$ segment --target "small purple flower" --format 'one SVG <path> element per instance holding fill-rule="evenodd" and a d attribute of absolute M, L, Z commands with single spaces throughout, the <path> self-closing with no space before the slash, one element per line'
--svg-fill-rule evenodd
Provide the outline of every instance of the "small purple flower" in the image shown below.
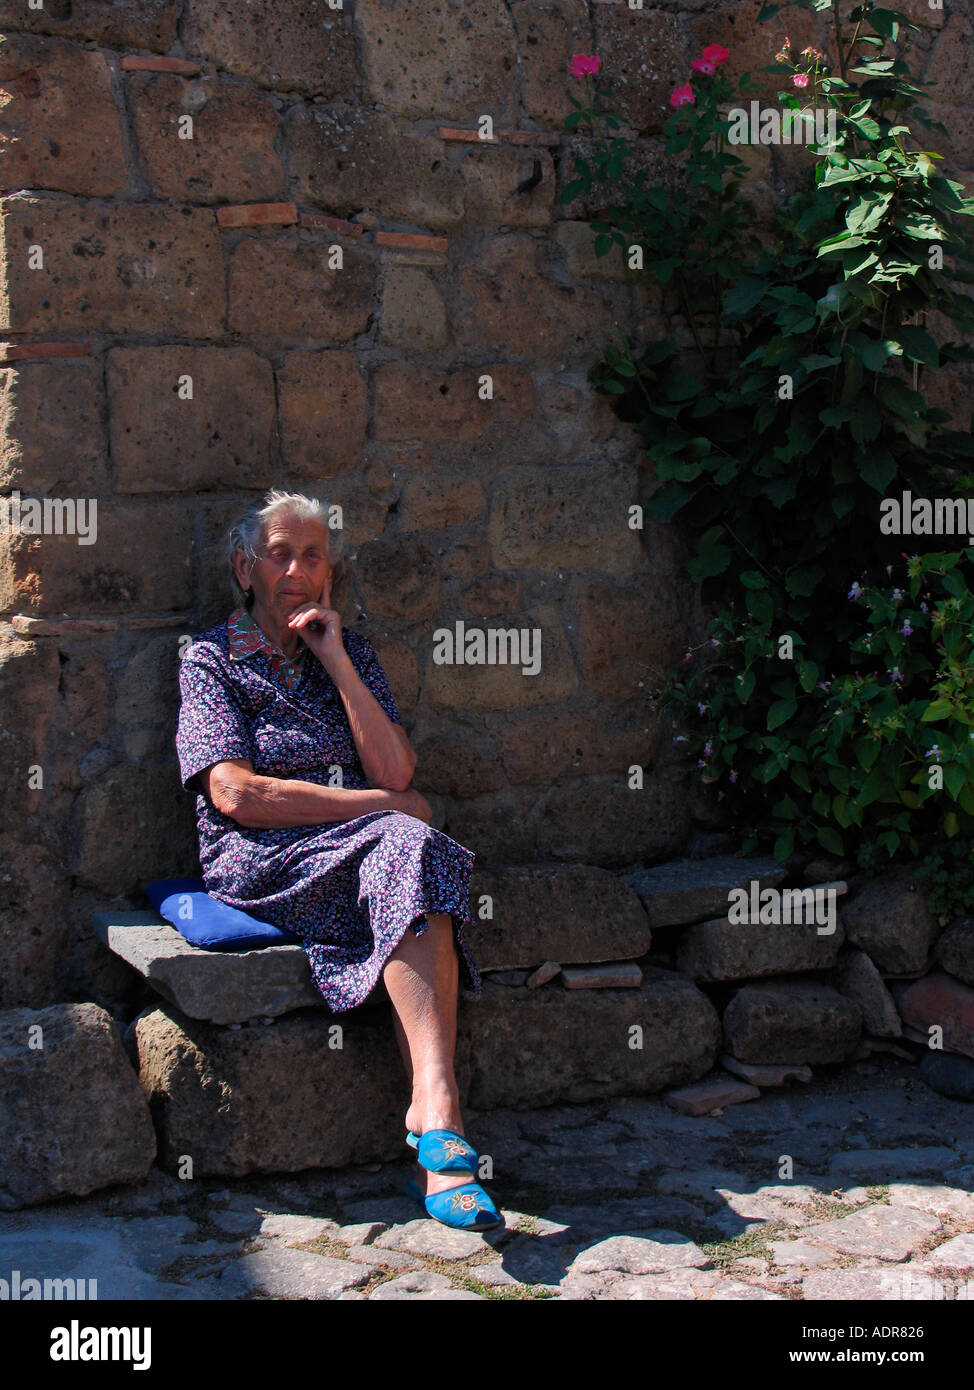
<path fill-rule="evenodd" d="M 683 664 L 689 663 L 692 659 L 692 652 L 688 650 L 683 660 Z"/>
<path fill-rule="evenodd" d="M 921 611 L 926 615 L 929 611 L 928 606 L 925 602 L 921 602 L 919 606 Z"/>
<path fill-rule="evenodd" d="M 941 751 L 938 745 L 934 744 L 931 748 L 927 750 L 924 756 L 928 759 L 933 758 L 939 763 L 941 759 Z"/>
<path fill-rule="evenodd" d="M 698 760 L 697 767 L 700 769 L 704 769 L 708 766 L 705 760 L 700 759 L 702 760 Z"/>
<path fill-rule="evenodd" d="M 891 598 L 894 603 L 898 603 L 902 601 L 903 595 L 902 590 L 896 588 L 892 591 Z"/>
<path fill-rule="evenodd" d="M 908 636 L 912 634 L 914 630 L 908 619 L 904 623 L 900 631 L 901 631 L 902 635 Z"/>
<path fill-rule="evenodd" d="M 863 591 L 858 581 L 855 581 L 851 586 L 847 596 L 850 600 L 857 601 L 862 595 Z"/>
<path fill-rule="evenodd" d="M 708 741 L 705 745 L 703 751 L 704 756 L 707 757 L 712 756 L 713 750 L 711 743 Z"/>
<path fill-rule="evenodd" d="M 731 783 L 737 783 L 739 775 L 735 769 L 731 769 L 729 775 L 729 779 Z"/>
<path fill-rule="evenodd" d="M 716 638 L 712 638 L 709 645 L 713 648 L 717 648 L 720 644 Z"/>
<path fill-rule="evenodd" d="M 687 737 L 682 735 L 676 735 L 672 740 L 672 744 L 677 745 L 688 741 Z"/>
<path fill-rule="evenodd" d="M 898 667 L 899 666 L 894 666 L 890 674 L 891 681 L 894 683 L 902 683 L 904 678 Z"/>
<path fill-rule="evenodd" d="M 702 717 L 708 711 L 709 706 L 703 703 L 698 703 L 698 712 Z"/>

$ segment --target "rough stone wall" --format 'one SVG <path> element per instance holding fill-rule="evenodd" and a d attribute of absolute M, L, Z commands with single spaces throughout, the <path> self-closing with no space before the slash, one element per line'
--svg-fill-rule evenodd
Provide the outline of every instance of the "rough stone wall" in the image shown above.
<path fill-rule="evenodd" d="M 713 7 L 703 0 L 636 11 L 611 0 L 356 0 L 334 9 L 324 0 L 43 0 L 0 0 L 3 268 L 0 366 L 0 492 L 38 498 L 97 499 L 97 537 L 5 535 L 0 568 L 0 735 L 4 777 L 0 1004 L 35 1006 L 110 992 L 111 962 L 88 936 L 88 910 L 133 901 L 148 879 L 196 870 L 192 798 L 180 791 L 173 747 L 180 640 L 222 618 L 232 606 L 218 547 L 228 522 L 271 484 L 295 485 L 341 504 L 354 575 L 342 619 L 374 640 L 420 759 L 415 782 L 433 803 L 439 826 L 475 850 L 480 864 L 567 861 L 609 865 L 663 860 L 681 850 L 693 825 L 692 799 L 672 766 L 645 692 L 683 645 L 694 613 L 679 540 L 666 528 L 629 529 L 629 507 L 647 499 L 653 480 L 633 436 L 585 380 L 615 325 L 635 338 L 682 330 L 667 299 L 631 283 L 619 257 L 595 259 L 587 205 L 556 200 L 587 140 L 564 131 L 575 51 L 599 53 L 647 169 L 658 175 L 667 96 L 703 43 L 727 42 L 736 68 L 767 62 L 782 26 L 756 27 L 757 2 Z M 971 118 L 963 103 L 971 28 L 958 5 L 922 14 L 937 29 L 920 46 L 950 119 L 951 158 L 963 169 Z M 463 624 L 541 631 L 541 673 L 432 664 L 433 631 Z M 755 195 L 778 197 L 789 183 L 791 154 L 753 150 Z M 802 15 L 790 33 L 823 41 Z M 495 141 L 476 138 L 482 116 L 493 118 Z"/>

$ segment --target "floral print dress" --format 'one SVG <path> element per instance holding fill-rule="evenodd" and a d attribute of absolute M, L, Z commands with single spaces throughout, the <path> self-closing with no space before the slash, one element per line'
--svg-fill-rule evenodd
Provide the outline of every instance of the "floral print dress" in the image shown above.
<path fill-rule="evenodd" d="M 205 887 L 212 896 L 295 935 L 302 942 L 316 987 L 333 1013 L 348 1010 L 365 1001 L 407 929 L 421 936 L 429 913 L 451 914 L 463 981 L 479 992 L 482 986 L 477 966 L 463 935 L 462 923 L 471 923 L 469 896 L 474 852 L 419 819 L 399 811 L 375 811 L 344 821 L 289 828 L 247 828 L 219 812 L 201 790 L 198 773 L 224 759 L 249 759 L 256 774 L 356 789 L 369 787 L 339 691 L 321 663 L 306 647 L 293 662 L 268 642 L 245 608 L 239 608 L 224 622 L 199 635 L 185 651 L 180 666 L 181 699 L 176 744 L 183 786 L 196 792 L 200 860 Z M 392 722 L 402 721 L 372 643 L 362 634 L 342 629 L 342 642 L 360 677 Z"/>

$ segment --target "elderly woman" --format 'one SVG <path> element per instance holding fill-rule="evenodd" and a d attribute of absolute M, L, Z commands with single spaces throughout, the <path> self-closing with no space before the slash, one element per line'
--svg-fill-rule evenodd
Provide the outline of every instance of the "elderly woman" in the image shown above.
<path fill-rule="evenodd" d="M 416 1148 L 423 1187 L 410 1183 L 410 1191 L 433 1217 L 451 1226 L 480 1229 L 499 1224 L 499 1214 L 487 1192 L 475 1181 L 478 1155 L 465 1140 L 454 1071 L 459 950 L 466 978 L 476 991 L 482 988 L 477 968 L 463 937 L 461 922 L 470 922 L 469 885 L 474 853 L 431 826 L 431 807 L 410 784 L 417 762 L 374 647 L 364 635 L 344 630 L 332 600 L 347 578 L 339 537 L 327 524 L 327 509 L 319 500 L 275 489 L 230 530 L 229 556 L 236 606 L 230 617 L 193 640 L 180 665 L 181 704 L 176 742 L 183 786 L 197 792 L 198 835 L 204 882 L 212 896 L 297 935 L 307 953 L 315 986 L 333 1012 L 349 1010 L 367 998 L 381 976 L 393 1006 L 394 1026 L 411 1084 L 411 1102 L 406 1113 L 407 1143 Z"/>

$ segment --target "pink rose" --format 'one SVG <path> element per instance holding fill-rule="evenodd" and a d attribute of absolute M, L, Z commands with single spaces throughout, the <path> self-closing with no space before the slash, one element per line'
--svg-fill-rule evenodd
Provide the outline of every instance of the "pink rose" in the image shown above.
<path fill-rule="evenodd" d="M 705 47 L 702 51 L 701 57 L 703 61 L 712 64 L 714 68 L 719 67 L 729 59 L 729 50 L 719 44 L 712 44 Z"/>
<path fill-rule="evenodd" d="M 799 88 L 803 88 L 807 87 L 809 79 L 807 74 L 803 73 L 795 73 L 792 80 L 794 85 Z"/>
<path fill-rule="evenodd" d="M 714 75 L 715 69 L 713 63 L 702 58 L 691 61 L 691 68 L 695 71 L 708 75 Z"/>
<path fill-rule="evenodd" d="M 695 104 L 695 97 L 691 85 L 687 83 L 682 86 L 675 87 L 671 93 L 669 100 L 670 105 L 677 108 L 687 104 Z"/>
<path fill-rule="evenodd" d="M 601 60 L 598 56 L 579 53 L 573 57 L 569 70 L 571 76 L 578 77 L 598 74 Z"/>

